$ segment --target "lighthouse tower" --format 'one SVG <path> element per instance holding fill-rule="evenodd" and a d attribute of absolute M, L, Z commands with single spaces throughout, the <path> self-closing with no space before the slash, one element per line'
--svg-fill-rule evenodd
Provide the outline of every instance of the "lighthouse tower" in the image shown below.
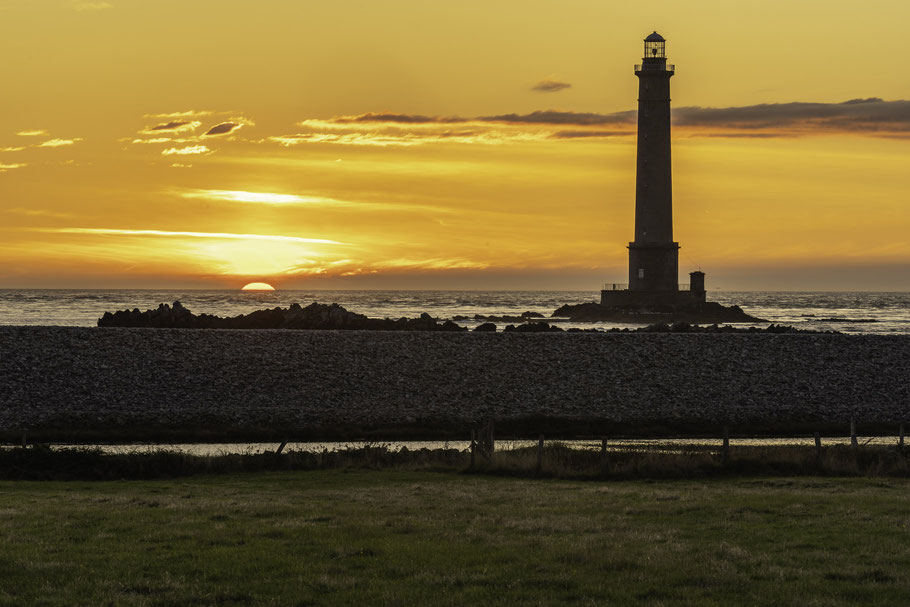
<path fill-rule="evenodd" d="M 675 66 L 667 64 L 665 39 L 655 31 L 644 39 L 644 56 L 641 64 L 635 66 L 635 73 L 639 80 L 636 198 L 634 241 L 629 244 L 629 291 L 665 292 L 678 290 L 678 243 L 673 241 L 670 130 L 670 79 L 674 74 Z"/>
<path fill-rule="evenodd" d="M 629 272 L 628 285 L 606 284 L 601 293 L 601 303 L 610 306 L 631 306 L 644 309 L 654 305 L 687 306 L 705 301 L 704 275 L 701 271 L 691 272 L 689 289 L 681 291 L 678 282 L 678 258 L 679 244 L 673 240 L 671 157 L 670 83 L 676 67 L 667 63 L 665 39 L 655 31 L 644 39 L 644 56 L 641 64 L 635 65 L 635 75 L 639 78 L 637 159 L 634 240 L 629 243 Z"/>

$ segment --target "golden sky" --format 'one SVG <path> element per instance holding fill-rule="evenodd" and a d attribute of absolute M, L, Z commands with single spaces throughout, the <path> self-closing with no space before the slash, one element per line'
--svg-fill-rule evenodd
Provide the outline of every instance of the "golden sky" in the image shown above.
<path fill-rule="evenodd" d="M 383 0 L 318 2 L 281 0 L 0 0 L 0 287 L 169 287 L 234 288 L 260 280 L 282 288 L 463 288 L 598 289 L 601 282 L 626 282 L 627 244 L 633 235 L 637 79 L 633 73 L 645 35 L 656 29 L 668 39 L 668 55 L 677 68 L 672 86 L 675 237 L 681 243 L 680 271 L 705 270 L 709 289 L 906 290 L 910 284 L 910 80 L 905 75 L 910 4 L 903 0 L 855 2 L 779 1 L 745 4 L 700 0 L 681 2 Z"/>

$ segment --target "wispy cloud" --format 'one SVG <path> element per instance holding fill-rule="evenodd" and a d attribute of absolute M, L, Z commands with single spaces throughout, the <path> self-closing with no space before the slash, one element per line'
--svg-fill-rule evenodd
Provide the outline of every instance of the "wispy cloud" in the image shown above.
<path fill-rule="evenodd" d="M 47 130 L 41 129 L 35 129 L 31 130 L 25 130 L 17 132 L 18 136 L 30 137 L 39 136 L 46 136 L 49 134 Z"/>
<path fill-rule="evenodd" d="M 346 203 L 332 198 L 313 196 L 302 196 L 290 194 L 225 190 L 217 190 L 197 189 L 183 192 L 179 194 L 185 198 L 218 200 L 236 202 L 283 205 L 288 204 L 330 204 L 334 205 Z"/>
<path fill-rule="evenodd" d="M 26 149 L 26 147 L 24 146 L 21 146 L 17 147 L 10 147 L 0 148 L 0 152 L 17 152 Z"/>
<path fill-rule="evenodd" d="M 558 92 L 570 88 L 573 86 L 569 83 L 552 79 L 545 79 L 540 81 L 530 88 L 532 91 L 549 93 Z"/>
<path fill-rule="evenodd" d="M 151 134 L 165 132 L 174 133 L 187 132 L 192 131 L 201 126 L 201 122 L 197 121 L 178 120 L 176 121 L 171 121 L 154 125 L 143 130 L 142 133 Z"/>
<path fill-rule="evenodd" d="M 169 137 L 156 137 L 147 139 L 136 138 L 131 141 L 132 144 L 154 144 L 165 143 L 170 142 L 175 140 Z"/>
<path fill-rule="evenodd" d="M 305 120 L 298 123 L 299 132 L 270 137 L 266 139 L 285 146 L 313 143 L 370 146 L 410 146 L 432 143 L 494 144 L 515 141 L 558 139 L 565 140 L 628 136 L 635 133 L 638 112 L 633 110 L 605 113 L 576 112 L 550 109 L 521 114 L 513 113 L 470 117 L 372 112 L 357 115 Z M 720 108 L 690 106 L 675 108 L 672 114 L 674 125 L 690 137 L 788 137 L 830 134 L 854 134 L 885 137 L 910 137 L 910 100 L 887 101 L 877 98 L 866 98 L 837 103 L 815 103 L 799 102 Z"/>
<path fill-rule="evenodd" d="M 712 127 L 735 130 L 758 130 L 777 131 L 783 134 L 805 134 L 830 132 L 875 134 L 886 133 L 910 133 L 910 101 L 904 100 L 888 101 L 878 98 L 855 99 L 840 103 L 822 103 L 798 102 L 719 108 L 693 106 L 678 108 L 674 113 L 675 124 L 688 127 Z"/>
<path fill-rule="evenodd" d="M 57 138 L 45 141 L 35 147 L 49 148 L 53 148 L 73 145 L 78 142 L 83 140 L 81 138 L 65 139 Z"/>
<path fill-rule="evenodd" d="M 635 112 L 624 112 L 608 115 L 549 110 L 523 114 L 508 114 L 472 117 L 411 115 L 387 112 L 369 113 L 351 116 L 340 116 L 329 119 L 310 119 L 297 123 L 301 130 L 292 134 L 269 137 L 268 140 L 286 147 L 307 143 L 323 143 L 365 146 L 413 146 L 433 143 L 478 144 L 495 145 L 511 142 L 553 139 L 558 128 L 566 126 L 591 127 L 610 125 L 627 129 L 629 134 L 634 130 Z M 610 135 L 616 135 L 614 128 Z"/>
<path fill-rule="evenodd" d="M 355 209 L 359 212 L 383 212 L 388 211 L 401 212 L 445 214 L 456 213 L 456 210 L 448 207 L 415 203 L 399 202 L 343 200 L 336 198 L 314 195 L 304 195 L 281 193 L 257 192 L 234 190 L 195 189 L 176 192 L 181 197 L 191 199 L 201 199 L 252 204 L 314 206 L 331 207 L 342 209 Z"/>
<path fill-rule="evenodd" d="M 5 171 L 26 167 L 28 163 L 16 163 L 4 164 L 0 163 L 0 172 L 7 172 Z"/>
<path fill-rule="evenodd" d="M 188 146 L 181 148 L 174 147 L 163 150 L 161 154 L 165 156 L 178 155 L 195 155 L 208 154 L 213 152 L 205 145 L 196 145 L 194 146 Z"/>
<path fill-rule="evenodd" d="M 193 119 L 212 115 L 214 112 L 207 110 L 184 110 L 186 111 L 181 111 L 166 113 L 160 113 L 144 114 L 144 118 L 168 120 Z"/>
<path fill-rule="evenodd" d="M 81 228 L 80 228 L 37 228 L 32 231 L 51 233 L 99 235 L 124 236 L 142 236 L 175 238 L 173 237 L 231 240 L 290 242 L 296 243 L 341 245 L 345 243 L 332 240 L 279 235 L 185 231 L 175 231 L 148 229 Z"/>

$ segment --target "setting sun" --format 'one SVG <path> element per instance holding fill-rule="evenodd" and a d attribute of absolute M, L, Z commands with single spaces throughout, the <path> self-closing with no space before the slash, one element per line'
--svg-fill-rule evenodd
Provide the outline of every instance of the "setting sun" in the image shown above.
<path fill-rule="evenodd" d="M 261 282 L 256 282 L 250 283 L 242 287 L 241 291 L 273 291 L 276 289 L 269 284 Z"/>

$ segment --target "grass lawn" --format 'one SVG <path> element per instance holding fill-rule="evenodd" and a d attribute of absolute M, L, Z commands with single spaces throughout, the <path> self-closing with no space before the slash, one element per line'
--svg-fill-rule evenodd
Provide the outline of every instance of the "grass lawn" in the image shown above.
<path fill-rule="evenodd" d="M 193 477 L 179 480 L 89 482 L 0 482 L 0 603 L 4 605 L 465 605 L 471 602 L 487 605 L 741 605 L 910 605 L 910 481 L 904 479 L 828 478 L 734 478 L 703 480 L 583 482 L 523 479 L 430 472 L 325 470 Z"/>

